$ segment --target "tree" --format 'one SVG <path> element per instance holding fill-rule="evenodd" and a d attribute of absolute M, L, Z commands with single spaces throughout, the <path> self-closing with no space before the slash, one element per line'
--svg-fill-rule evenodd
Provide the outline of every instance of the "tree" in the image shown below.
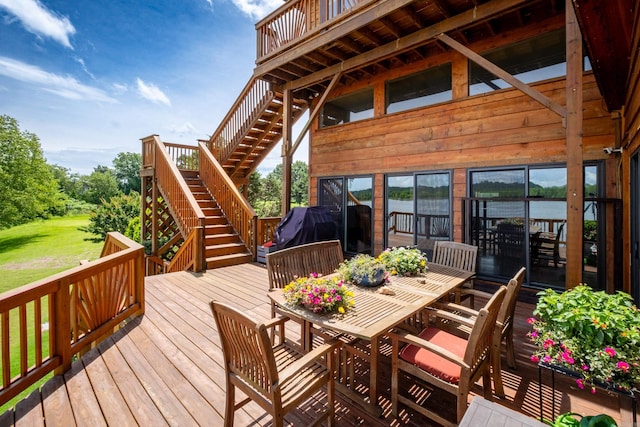
<path fill-rule="evenodd" d="M 64 210 L 64 196 L 58 191 L 57 184 L 43 155 L 39 140 L 36 135 L 25 131 L 21 132 L 17 120 L 5 115 L 0 115 L 0 183 L 0 229 L 42 218 Z"/>
<path fill-rule="evenodd" d="M 130 152 L 122 152 L 117 155 L 113 161 L 114 172 L 118 187 L 123 193 L 128 194 L 132 191 L 140 192 L 141 188 L 141 184 L 140 171 L 142 163 L 141 154 Z"/>
<path fill-rule="evenodd" d="M 308 169 L 307 164 L 301 161 L 297 161 L 292 164 L 292 173 L 291 200 L 300 206 L 304 206 L 308 204 Z"/>
<path fill-rule="evenodd" d="M 108 232 L 115 231 L 125 234 L 128 226 L 132 219 L 140 216 L 140 207 L 141 199 L 139 193 L 133 191 L 127 195 L 121 193 L 112 197 L 96 207 L 95 211 L 91 213 L 89 221 L 90 225 L 82 229 L 99 237 L 98 240 L 103 240 L 106 236 Z"/>
<path fill-rule="evenodd" d="M 108 202 L 112 197 L 121 193 L 118 187 L 118 184 L 113 171 L 103 166 L 97 166 L 91 174 L 91 175 L 82 177 L 83 190 L 79 197 L 88 203 L 99 204 L 103 201 Z"/>

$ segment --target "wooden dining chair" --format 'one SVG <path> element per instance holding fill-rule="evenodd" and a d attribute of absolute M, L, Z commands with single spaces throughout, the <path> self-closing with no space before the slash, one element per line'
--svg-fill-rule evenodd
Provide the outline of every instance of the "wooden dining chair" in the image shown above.
<path fill-rule="evenodd" d="M 399 402 L 445 426 L 456 426 L 461 420 L 466 410 L 468 393 L 477 380 L 482 376 L 484 396 L 487 400 L 492 400 L 490 365 L 493 332 L 495 327 L 499 309 L 507 291 L 503 285 L 478 312 L 477 318 L 473 321 L 445 310 L 432 309 L 432 316 L 443 317 L 470 327 L 470 333 L 466 339 L 433 326 L 429 326 L 416 335 L 401 329 L 395 329 L 388 334 L 392 342 L 391 398 L 393 414 L 397 416 Z M 433 410 L 428 409 L 411 399 L 400 394 L 399 385 L 400 371 L 427 382 L 456 396 L 456 421 L 452 422 Z"/>
<path fill-rule="evenodd" d="M 476 270 L 478 247 L 464 243 L 449 241 L 435 241 L 433 256 L 432 262 L 456 268 L 460 270 L 472 272 L 475 276 Z M 455 302 L 459 304 L 462 299 L 469 299 L 472 308 L 473 306 L 473 295 L 470 294 L 462 298 L 461 293 L 456 290 L 453 295 Z M 459 289 L 466 288 L 473 288 L 474 282 L 474 277 L 472 277 Z"/>
<path fill-rule="evenodd" d="M 334 411 L 334 382 L 335 354 L 340 346 L 339 342 L 326 343 L 305 354 L 301 353 L 297 346 L 293 346 L 285 339 L 275 347 L 272 346 L 268 331 L 274 324 L 286 322 L 288 318 L 275 318 L 264 324 L 255 322 L 239 311 L 223 303 L 211 301 L 210 306 L 216 323 L 222 346 L 224 361 L 226 385 L 226 398 L 224 426 L 233 427 L 235 411 L 253 400 L 272 416 L 274 426 L 278 427 L 283 426 L 285 414 L 294 409 L 323 387 L 327 387 L 327 409 L 319 416 L 314 425 L 326 420 L 329 426 L 333 425 Z M 239 402 L 235 403 L 235 391 L 236 387 L 249 397 Z"/>
<path fill-rule="evenodd" d="M 501 348 L 503 340 L 506 347 L 507 365 L 513 369 L 517 368 L 516 363 L 513 336 L 513 325 L 517 300 L 526 272 L 526 268 L 522 267 L 509 281 L 506 286 L 507 292 L 503 302 L 498 313 L 493 339 L 492 350 L 492 365 L 495 394 L 500 397 L 505 397 L 504 388 L 502 383 L 501 366 Z M 478 312 L 467 307 L 450 303 L 441 303 L 436 305 L 437 308 L 444 309 L 474 320 L 478 317 Z M 491 294 L 474 289 L 462 290 L 463 293 L 473 293 L 476 297 L 491 298 Z M 446 321 L 438 326 L 444 327 Z M 458 327 L 464 329 L 465 326 Z"/>

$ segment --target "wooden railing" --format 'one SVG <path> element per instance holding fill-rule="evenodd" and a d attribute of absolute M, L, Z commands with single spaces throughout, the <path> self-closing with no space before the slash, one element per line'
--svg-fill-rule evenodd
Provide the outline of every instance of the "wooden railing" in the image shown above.
<path fill-rule="evenodd" d="M 59 374 L 68 370 L 75 356 L 111 332 L 126 319 L 144 313 L 144 251 L 143 246 L 118 233 L 108 233 L 101 258 L 72 269 L 4 293 L 0 295 L 0 315 L 2 378 L 2 387 L 0 391 L 0 406 L 52 371 Z"/>
<path fill-rule="evenodd" d="M 203 264 L 204 260 L 202 256 L 200 256 L 203 250 L 204 229 L 201 227 L 195 227 L 174 256 L 164 270 L 165 273 L 168 273 L 180 271 L 185 271 L 190 269 L 197 272 L 203 270 L 204 268 Z"/>
<path fill-rule="evenodd" d="M 218 162 L 208 150 L 204 143 L 200 142 L 200 177 L 215 199 L 227 219 L 239 235 L 242 240 L 252 253 L 255 259 L 256 253 L 256 239 L 257 215 L 226 173 Z"/>
<path fill-rule="evenodd" d="M 182 234 L 185 238 L 189 236 L 194 228 L 199 227 L 204 228 L 204 224 L 205 216 L 187 185 L 165 145 L 156 134 L 143 139 L 143 148 L 148 143 L 152 142 L 156 146 L 150 151 L 154 153 L 151 163 L 155 169 L 156 182 L 167 204 L 168 208 L 176 222 Z M 201 154 L 193 152 L 188 153 L 189 157 L 196 158 Z M 176 147 L 175 143 L 168 146 Z M 187 151 L 181 151 L 182 155 Z M 179 146 L 184 148 L 189 146 Z M 173 151 L 174 155 L 178 151 Z M 144 160 L 145 165 L 148 160 Z"/>
<path fill-rule="evenodd" d="M 176 165 L 179 170 L 191 170 L 195 171 L 199 170 L 198 163 L 199 150 L 197 146 L 186 145 L 170 143 L 164 143 L 167 153 Z"/>
<path fill-rule="evenodd" d="M 259 118 L 264 110 L 274 98 L 274 93 L 270 89 L 270 84 L 264 81 L 252 78 L 247 84 L 221 123 L 207 143 L 208 148 L 220 162 L 224 162 L 231 155 L 247 133 Z"/>
<path fill-rule="evenodd" d="M 261 245 L 264 243 L 271 241 L 275 238 L 275 233 L 277 225 L 281 222 L 281 217 L 271 217 L 267 218 L 259 218 L 257 224 L 257 244 Z"/>
<path fill-rule="evenodd" d="M 257 60 L 274 53 L 286 46 L 305 37 L 323 30 L 328 26 L 336 23 L 345 18 L 358 7 L 374 0 L 294 0 L 288 2 L 256 24 L 257 38 Z"/>

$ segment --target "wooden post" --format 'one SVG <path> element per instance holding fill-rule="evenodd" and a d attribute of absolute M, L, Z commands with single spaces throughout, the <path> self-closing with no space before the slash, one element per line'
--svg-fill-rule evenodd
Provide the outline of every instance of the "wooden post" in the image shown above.
<path fill-rule="evenodd" d="M 292 92 L 288 89 L 284 91 L 283 108 L 283 128 L 282 151 L 282 202 L 281 211 L 283 218 L 291 208 L 291 181 L 292 159 L 292 104 Z"/>
<path fill-rule="evenodd" d="M 582 84 L 583 80 L 582 63 L 583 59 L 582 50 L 582 38 L 573 6 L 573 2 L 566 2 L 566 56 L 567 64 L 566 87 L 566 106 L 567 110 L 566 123 L 567 179 L 567 216 L 566 239 L 567 244 L 566 259 L 566 288 L 572 288 L 582 282 L 582 272 L 583 268 L 582 249 L 584 195 L 583 142 L 583 101 Z"/>
<path fill-rule="evenodd" d="M 51 314 L 53 318 L 49 320 L 54 334 L 53 342 L 55 347 L 50 357 L 60 356 L 60 365 L 55 369 L 54 374 L 58 375 L 62 374 L 70 369 L 72 364 L 71 341 L 71 321 L 70 316 L 66 313 L 71 313 L 70 290 L 71 285 L 67 276 L 59 282 L 59 289 L 54 294 L 54 303 L 55 315 Z"/>

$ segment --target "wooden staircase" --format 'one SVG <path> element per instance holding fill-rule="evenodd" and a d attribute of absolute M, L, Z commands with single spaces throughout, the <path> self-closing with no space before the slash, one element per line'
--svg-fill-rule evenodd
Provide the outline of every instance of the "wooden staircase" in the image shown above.
<path fill-rule="evenodd" d="M 182 175 L 202 211 L 205 215 L 204 240 L 206 263 L 207 268 L 214 268 L 244 263 L 252 261 L 253 256 L 232 226 L 200 178 L 197 171 L 181 171 Z"/>
<path fill-rule="evenodd" d="M 207 143 L 208 147 L 233 181 L 238 184 L 246 183 L 251 174 L 282 138 L 283 132 L 284 103 L 283 94 L 272 90 L 269 84 L 261 80 L 251 79 L 228 113 Z M 294 124 L 307 110 L 309 105 L 305 100 L 293 98 L 291 108 L 291 116 Z"/>

